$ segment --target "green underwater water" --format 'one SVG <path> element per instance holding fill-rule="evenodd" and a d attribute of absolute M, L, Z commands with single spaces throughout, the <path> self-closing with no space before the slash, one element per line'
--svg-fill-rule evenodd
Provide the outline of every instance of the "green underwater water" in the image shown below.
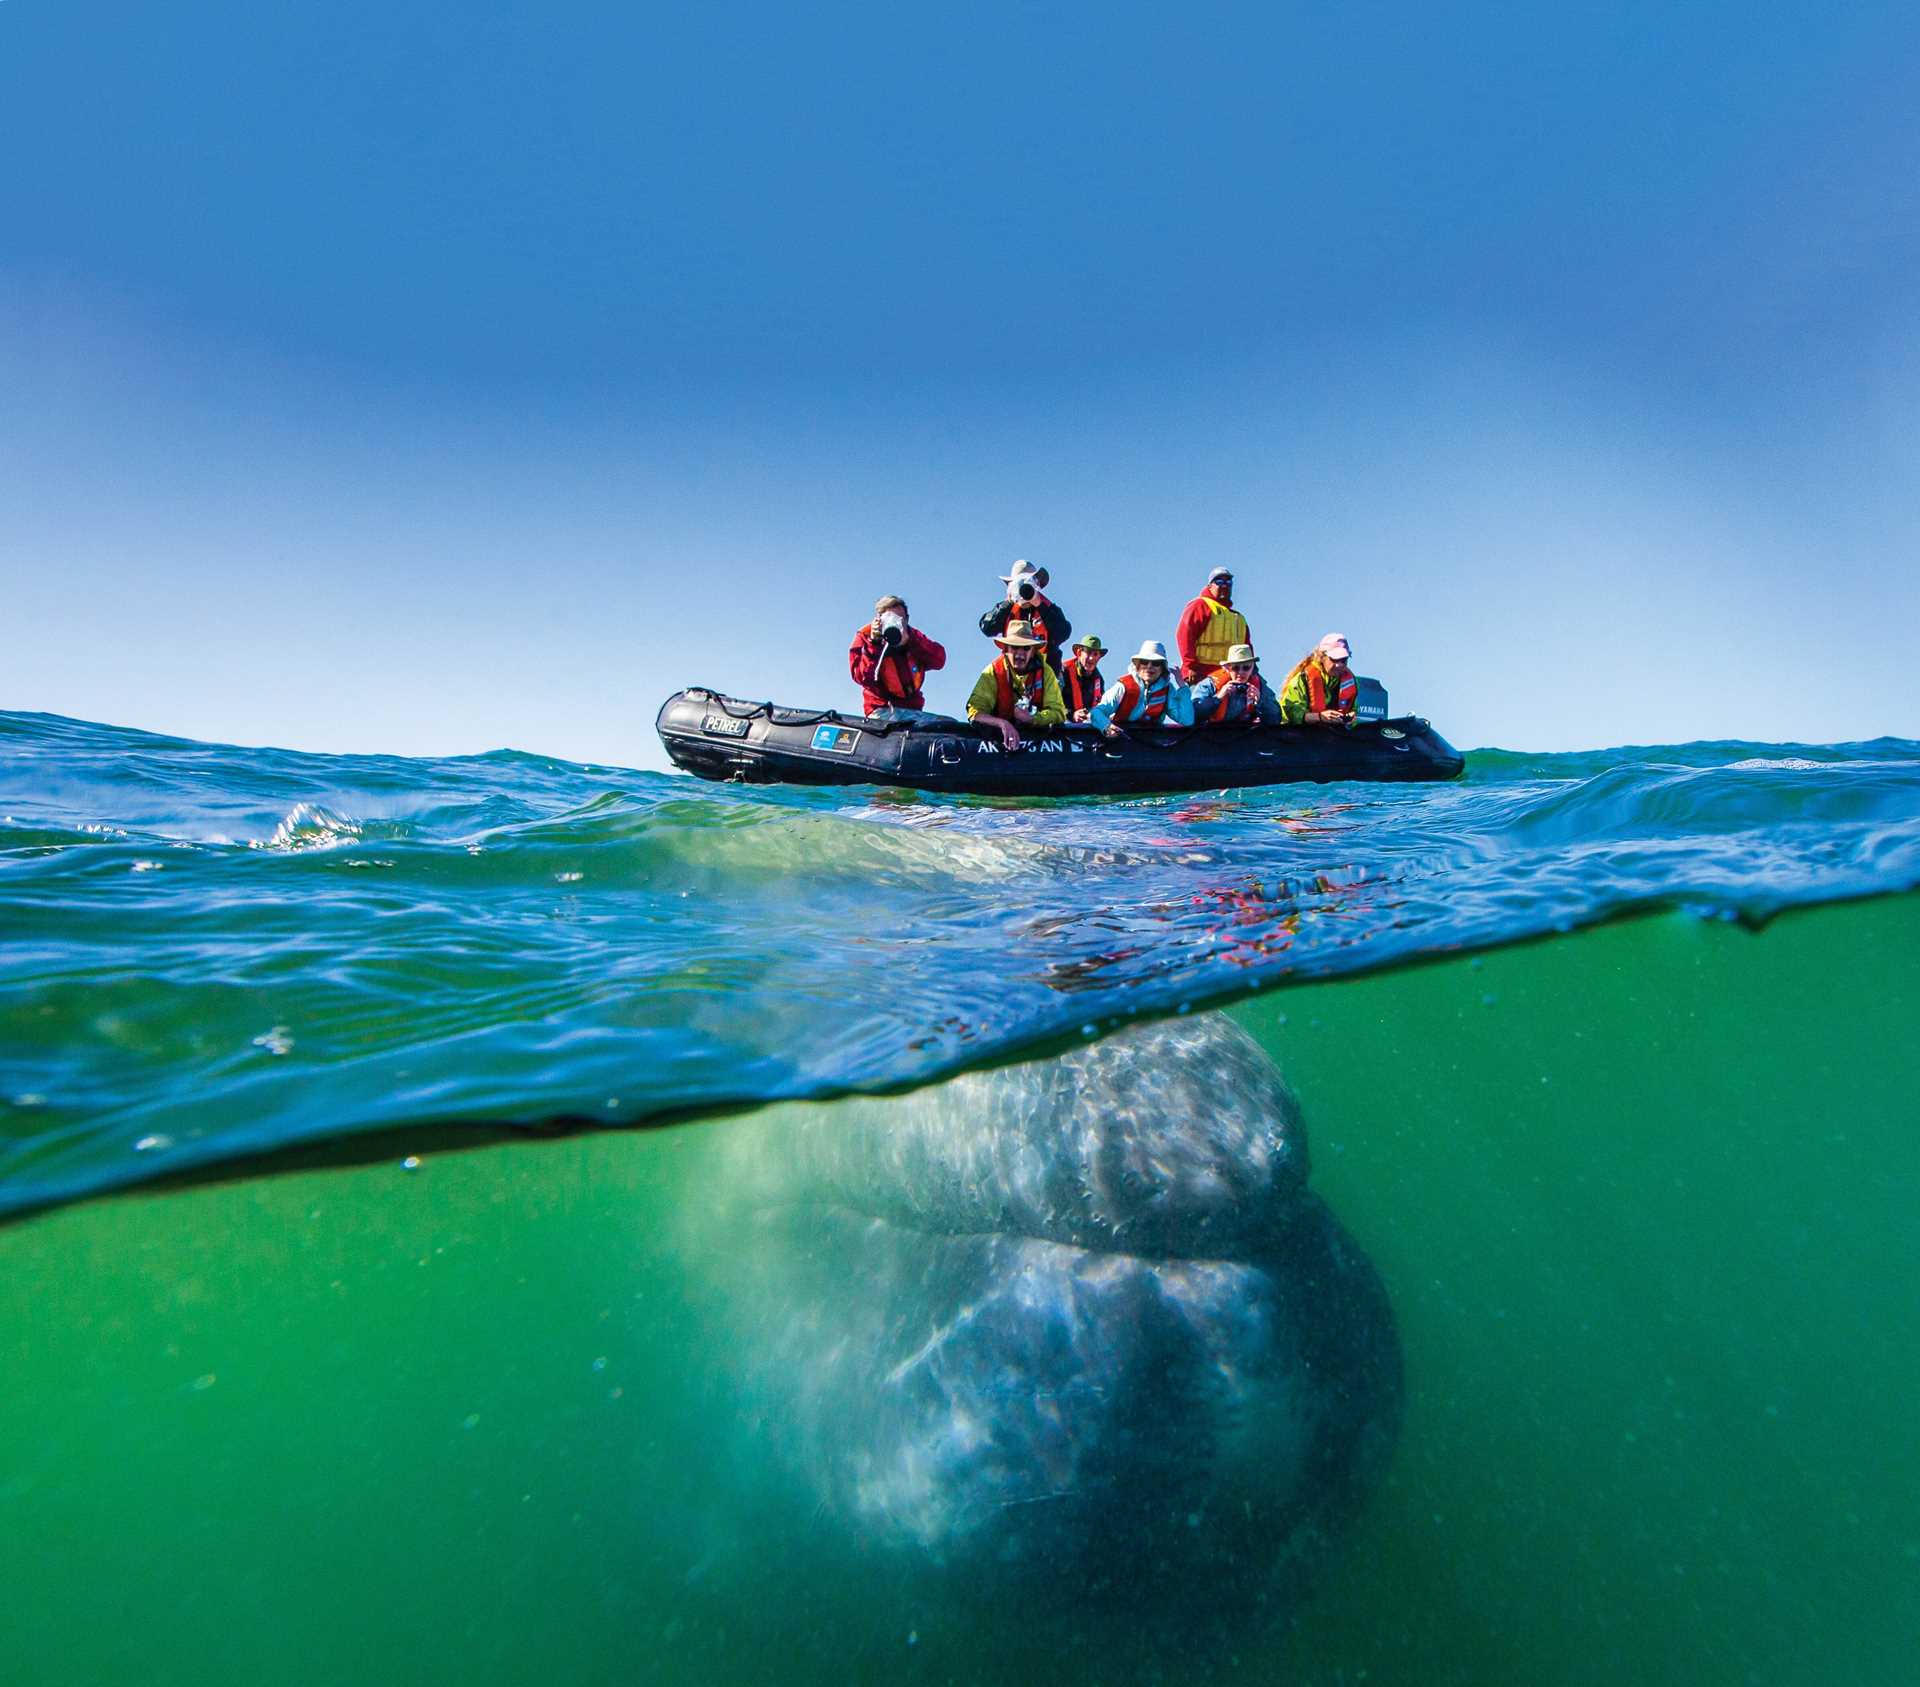
<path fill-rule="evenodd" d="M 1249 999 L 1230 1011 L 1276 1058 L 1305 1106 L 1318 1188 L 1386 1279 L 1405 1348 L 1408 1409 L 1391 1472 L 1295 1626 L 1191 1667 L 1192 1679 L 1369 1683 L 1806 1682 L 1907 1679 L 1920 1618 L 1920 1271 L 1919 896 L 1803 909 L 1760 930 L 1675 914 Z M 0 1655 L 19 1682 L 511 1683 L 1108 1680 L 1123 1634 L 1062 1657 L 1029 1644 L 1029 1611 L 936 1609 L 816 1566 L 809 1529 L 714 1400 L 729 1359 L 711 1299 L 712 1267 L 681 1215 L 709 1200 L 728 1118 L 683 1126 L 480 1149 L 128 1192 L 0 1227 Z"/>

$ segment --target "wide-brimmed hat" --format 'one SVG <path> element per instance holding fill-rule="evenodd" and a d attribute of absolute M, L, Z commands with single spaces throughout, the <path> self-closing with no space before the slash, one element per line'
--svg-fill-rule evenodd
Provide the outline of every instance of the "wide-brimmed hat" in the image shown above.
<path fill-rule="evenodd" d="M 1319 640 L 1318 652 L 1331 660 L 1350 660 L 1350 644 L 1345 635 L 1338 633 L 1329 633 Z"/>
<path fill-rule="evenodd" d="M 1074 641 L 1072 646 L 1074 650 L 1086 649 L 1098 655 L 1105 653 L 1107 649 L 1097 635 L 1089 634 Z"/>
<path fill-rule="evenodd" d="M 1249 644 L 1236 644 L 1229 647 L 1223 662 L 1224 667 L 1242 664 L 1254 664 L 1257 660 L 1254 650 Z"/>
<path fill-rule="evenodd" d="M 1031 562 L 1025 559 L 1018 559 L 1013 564 L 1010 573 L 1000 577 L 1005 582 L 1010 584 L 1019 578 L 1032 576 L 1040 572 Z"/>
<path fill-rule="evenodd" d="M 1164 642 L 1156 640 L 1148 640 L 1143 642 L 1139 649 L 1129 661 L 1136 662 L 1158 662 L 1164 665 L 1169 661 Z"/>
<path fill-rule="evenodd" d="M 1004 648 L 1043 648 L 1047 641 L 1042 637 L 1035 636 L 1032 624 L 1021 619 L 1009 622 L 1003 631 L 993 641 Z"/>

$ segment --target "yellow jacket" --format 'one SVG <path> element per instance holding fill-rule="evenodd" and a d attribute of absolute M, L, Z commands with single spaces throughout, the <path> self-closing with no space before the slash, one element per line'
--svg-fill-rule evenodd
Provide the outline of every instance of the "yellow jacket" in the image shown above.
<path fill-rule="evenodd" d="M 981 672 L 967 700 L 967 715 L 970 720 L 986 713 L 1010 721 L 1015 684 L 1010 665 L 1003 655 Z M 1026 689 L 1039 698 L 1028 724 L 1032 726 L 1058 726 L 1066 720 L 1066 710 L 1058 679 L 1043 657 L 1035 662 L 1040 684 L 1028 681 Z"/>

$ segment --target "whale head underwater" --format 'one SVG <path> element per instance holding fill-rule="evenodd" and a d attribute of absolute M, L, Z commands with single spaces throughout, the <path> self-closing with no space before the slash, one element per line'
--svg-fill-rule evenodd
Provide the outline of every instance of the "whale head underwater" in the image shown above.
<path fill-rule="evenodd" d="M 1182 1635 L 1230 1633 L 1288 1612 L 1388 1463 L 1403 1400 L 1400 1351 L 1385 1291 L 1371 1263 L 1309 1187 L 1306 1137 L 1298 1105 L 1263 1050 L 1223 1017 L 1135 1028 L 1053 1059 L 964 1076 L 902 1099 L 778 1109 L 725 1133 L 723 1313 L 735 1325 L 728 1372 L 754 1443 L 799 1485 L 826 1551 L 836 1534 L 870 1566 L 876 1558 L 929 1573 L 946 1598 L 982 1604 L 1045 1581 L 1058 1596 L 1038 1605 L 1122 1614 L 1128 1625 Z"/>

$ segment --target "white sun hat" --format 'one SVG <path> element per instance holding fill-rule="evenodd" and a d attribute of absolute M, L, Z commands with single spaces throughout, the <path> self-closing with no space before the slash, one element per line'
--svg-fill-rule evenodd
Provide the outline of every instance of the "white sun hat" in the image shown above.
<path fill-rule="evenodd" d="M 1143 642 L 1139 649 L 1129 661 L 1136 662 L 1158 662 L 1164 665 L 1168 664 L 1169 660 L 1164 642 L 1156 640 L 1148 640 Z"/>

